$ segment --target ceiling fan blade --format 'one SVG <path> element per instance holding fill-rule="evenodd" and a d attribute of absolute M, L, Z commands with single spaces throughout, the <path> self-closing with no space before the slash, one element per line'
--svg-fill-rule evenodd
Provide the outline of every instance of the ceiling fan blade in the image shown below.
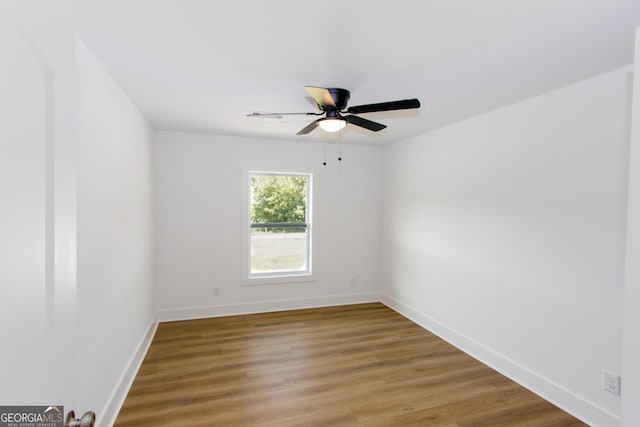
<path fill-rule="evenodd" d="M 322 115 L 323 113 L 300 112 L 275 113 L 269 112 L 252 112 L 246 115 L 248 117 L 264 117 L 271 118 L 280 119 L 284 116 L 295 115 Z"/>
<path fill-rule="evenodd" d="M 323 119 L 319 119 L 313 122 L 312 122 L 304 128 L 297 133 L 296 135 L 305 135 L 311 132 L 318 127 L 318 122 Z"/>
<path fill-rule="evenodd" d="M 245 116 L 250 117 L 262 117 L 269 118 L 280 119 L 284 116 L 282 114 L 278 113 L 258 112 L 252 112 L 248 114 Z"/>
<path fill-rule="evenodd" d="M 420 103 L 418 99 L 407 99 L 397 101 L 387 102 L 349 107 L 347 111 L 348 113 L 357 114 L 373 112 L 385 111 L 398 110 L 420 108 Z"/>
<path fill-rule="evenodd" d="M 344 120 L 345 119 L 351 124 L 362 127 L 369 130 L 376 132 L 386 128 L 388 126 L 357 116 L 350 115 L 348 116 L 344 116 Z"/>
<path fill-rule="evenodd" d="M 314 99 L 320 107 L 330 107 L 337 108 L 334 100 L 329 91 L 325 88 L 316 87 L 310 86 L 304 86 L 307 91 Z"/>

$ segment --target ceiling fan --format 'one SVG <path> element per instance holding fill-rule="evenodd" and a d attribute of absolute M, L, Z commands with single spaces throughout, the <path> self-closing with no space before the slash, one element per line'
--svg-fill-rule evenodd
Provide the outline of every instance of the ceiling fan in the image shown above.
<path fill-rule="evenodd" d="M 377 132 L 388 126 L 357 116 L 356 114 L 396 110 L 413 109 L 421 107 L 418 99 L 410 99 L 347 107 L 350 96 L 349 90 L 338 88 L 326 88 L 310 86 L 304 86 L 308 93 L 312 96 L 321 112 L 317 113 L 310 112 L 294 113 L 276 113 L 254 112 L 246 115 L 250 117 L 270 117 L 279 119 L 286 115 L 302 115 L 325 116 L 312 122 L 297 133 L 297 135 L 306 135 L 318 127 L 328 132 L 337 132 L 344 128 L 347 123 Z"/>

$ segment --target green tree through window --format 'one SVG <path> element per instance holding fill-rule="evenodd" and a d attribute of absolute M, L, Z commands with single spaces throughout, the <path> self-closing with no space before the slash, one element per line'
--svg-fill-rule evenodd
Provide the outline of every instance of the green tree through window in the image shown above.
<path fill-rule="evenodd" d="M 273 223 L 306 222 L 307 178 L 302 176 L 290 176 L 258 175 L 251 178 L 252 193 L 251 220 L 254 223 Z"/>

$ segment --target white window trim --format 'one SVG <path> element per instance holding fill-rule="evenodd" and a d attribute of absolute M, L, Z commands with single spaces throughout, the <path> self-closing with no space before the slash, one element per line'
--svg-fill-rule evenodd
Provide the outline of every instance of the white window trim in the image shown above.
<path fill-rule="evenodd" d="M 311 282 L 316 280 L 314 273 L 314 251 L 316 239 L 313 224 L 313 210 L 314 178 L 312 172 L 290 172 L 251 170 L 242 170 L 242 212 L 241 216 L 242 258 L 242 275 L 241 284 L 246 286 L 276 284 Z M 250 181 L 250 175 L 306 176 L 308 180 L 307 191 L 307 210 L 306 215 L 308 234 L 307 250 L 308 254 L 308 267 L 306 271 L 279 272 L 251 274 L 251 267 L 250 218 L 250 204 L 251 200 Z"/>

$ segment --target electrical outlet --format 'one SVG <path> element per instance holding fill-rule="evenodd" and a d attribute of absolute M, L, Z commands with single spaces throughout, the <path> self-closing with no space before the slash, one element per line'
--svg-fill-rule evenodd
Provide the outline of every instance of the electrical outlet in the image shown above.
<path fill-rule="evenodd" d="M 212 295 L 215 296 L 219 296 L 219 287 L 215 286 L 216 287 L 212 287 Z"/>
<path fill-rule="evenodd" d="M 350 280 L 350 286 L 352 287 L 356 287 L 358 282 L 358 279 L 354 277 L 353 276 Z"/>
<path fill-rule="evenodd" d="M 603 370 L 603 386 L 604 390 L 609 392 L 615 395 L 620 396 L 621 377 L 609 371 Z"/>

